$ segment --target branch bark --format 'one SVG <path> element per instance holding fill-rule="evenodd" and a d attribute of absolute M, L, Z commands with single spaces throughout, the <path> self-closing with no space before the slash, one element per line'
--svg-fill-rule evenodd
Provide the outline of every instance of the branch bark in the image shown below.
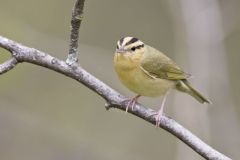
<path fill-rule="evenodd" d="M 75 63 L 70 66 L 65 62 L 57 58 L 33 48 L 30 48 L 18 43 L 1 36 L 0 37 L 0 47 L 4 48 L 12 53 L 13 59 L 2 64 L 1 66 L 12 66 L 10 67 L 2 67 L 5 68 L 11 68 L 9 69 L 3 69 L 3 73 L 5 73 L 11 69 L 14 68 L 17 62 L 26 62 L 45 67 L 54 71 L 58 72 L 75 80 L 83 84 L 92 90 L 106 100 L 106 109 L 115 108 L 125 111 L 128 103 L 123 101 L 127 99 L 126 98 L 92 75 Z M 230 160 L 230 158 L 221 153 L 214 149 L 210 146 L 205 143 L 200 139 L 189 131 L 172 119 L 164 115 L 161 118 L 161 122 L 160 127 L 164 129 L 178 138 L 190 147 L 196 152 L 206 159 L 211 160 Z M 154 125 L 156 124 L 155 118 L 152 115 L 156 113 L 156 111 L 138 104 L 137 105 L 133 111 L 130 107 L 128 112 L 134 115 L 145 120 Z"/>
<path fill-rule="evenodd" d="M 66 62 L 68 63 L 66 64 L 72 65 L 74 63 L 78 62 L 78 53 L 77 53 L 78 48 L 79 30 L 83 17 L 83 12 L 84 4 L 85 0 L 77 0 L 74 5 L 72 13 L 71 26 L 70 43 L 68 56 Z"/>
<path fill-rule="evenodd" d="M 15 66 L 18 62 L 17 61 L 13 56 L 12 58 L 8 60 L 2 64 L 0 64 L 0 75 L 7 72 L 15 67 Z"/>

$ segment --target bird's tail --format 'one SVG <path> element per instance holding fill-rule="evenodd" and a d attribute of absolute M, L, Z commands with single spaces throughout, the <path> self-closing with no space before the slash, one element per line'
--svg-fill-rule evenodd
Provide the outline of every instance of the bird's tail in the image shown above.
<path fill-rule="evenodd" d="M 195 99 L 201 103 L 207 103 L 211 104 L 211 102 L 197 91 L 197 90 L 192 87 L 187 80 L 181 80 L 177 83 L 176 87 L 178 90 L 189 94 L 195 98 Z"/>

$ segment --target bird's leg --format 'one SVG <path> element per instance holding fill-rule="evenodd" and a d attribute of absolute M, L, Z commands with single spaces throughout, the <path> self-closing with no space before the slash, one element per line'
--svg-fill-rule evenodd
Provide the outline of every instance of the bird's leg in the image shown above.
<path fill-rule="evenodd" d="M 156 123 L 156 127 L 159 127 L 160 126 L 160 122 L 162 114 L 163 114 L 164 107 L 167 97 L 167 96 L 169 93 L 169 91 L 167 91 L 163 98 L 159 111 L 158 111 L 156 116 L 155 117 Z"/>
<path fill-rule="evenodd" d="M 126 112 L 128 112 L 128 108 L 131 107 L 132 109 L 133 110 L 137 102 L 137 101 L 141 95 L 138 95 L 130 99 L 128 103 L 126 108 Z"/>

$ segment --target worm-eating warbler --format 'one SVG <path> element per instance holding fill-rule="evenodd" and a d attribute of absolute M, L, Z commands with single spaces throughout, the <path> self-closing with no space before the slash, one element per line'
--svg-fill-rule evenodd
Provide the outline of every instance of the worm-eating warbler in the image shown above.
<path fill-rule="evenodd" d="M 168 91 L 173 88 L 186 93 L 192 96 L 201 103 L 210 103 L 210 101 L 203 96 L 196 90 L 191 86 L 187 78 L 189 78 L 189 74 L 187 74 L 172 60 L 164 54 L 152 47 L 145 44 L 137 38 L 131 37 L 124 37 L 117 42 L 117 46 L 114 58 L 114 63 L 115 69 L 122 83 L 129 89 L 138 95 L 130 100 L 127 106 L 126 110 L 127 112 L 130 105 L 133 109 L 137 101 L 140 96 L 155 97 L 164 95 L 160 110 L 156 116 L 156 125 L 159 126 L 160 124 L 160 119 L 162 114 Z"/>

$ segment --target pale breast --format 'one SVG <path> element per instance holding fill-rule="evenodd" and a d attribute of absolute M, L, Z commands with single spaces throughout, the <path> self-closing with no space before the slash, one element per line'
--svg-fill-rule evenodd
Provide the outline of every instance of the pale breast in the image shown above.
<path fill-rule="evenodd" d="M 162 79 L 156 78 L 152 78 L 147 75 L 138 67 L 137 67 L 133 69 L 129 69 L 127 70 L 120 67 L 116 67 L 116 70 L 120 79 L 125 86 L 132 91 L 143 96 L 154 97 L 164 95 L 167 91 L 169 89 L 175 86 L 175 82 L 173 81 Z"/>

